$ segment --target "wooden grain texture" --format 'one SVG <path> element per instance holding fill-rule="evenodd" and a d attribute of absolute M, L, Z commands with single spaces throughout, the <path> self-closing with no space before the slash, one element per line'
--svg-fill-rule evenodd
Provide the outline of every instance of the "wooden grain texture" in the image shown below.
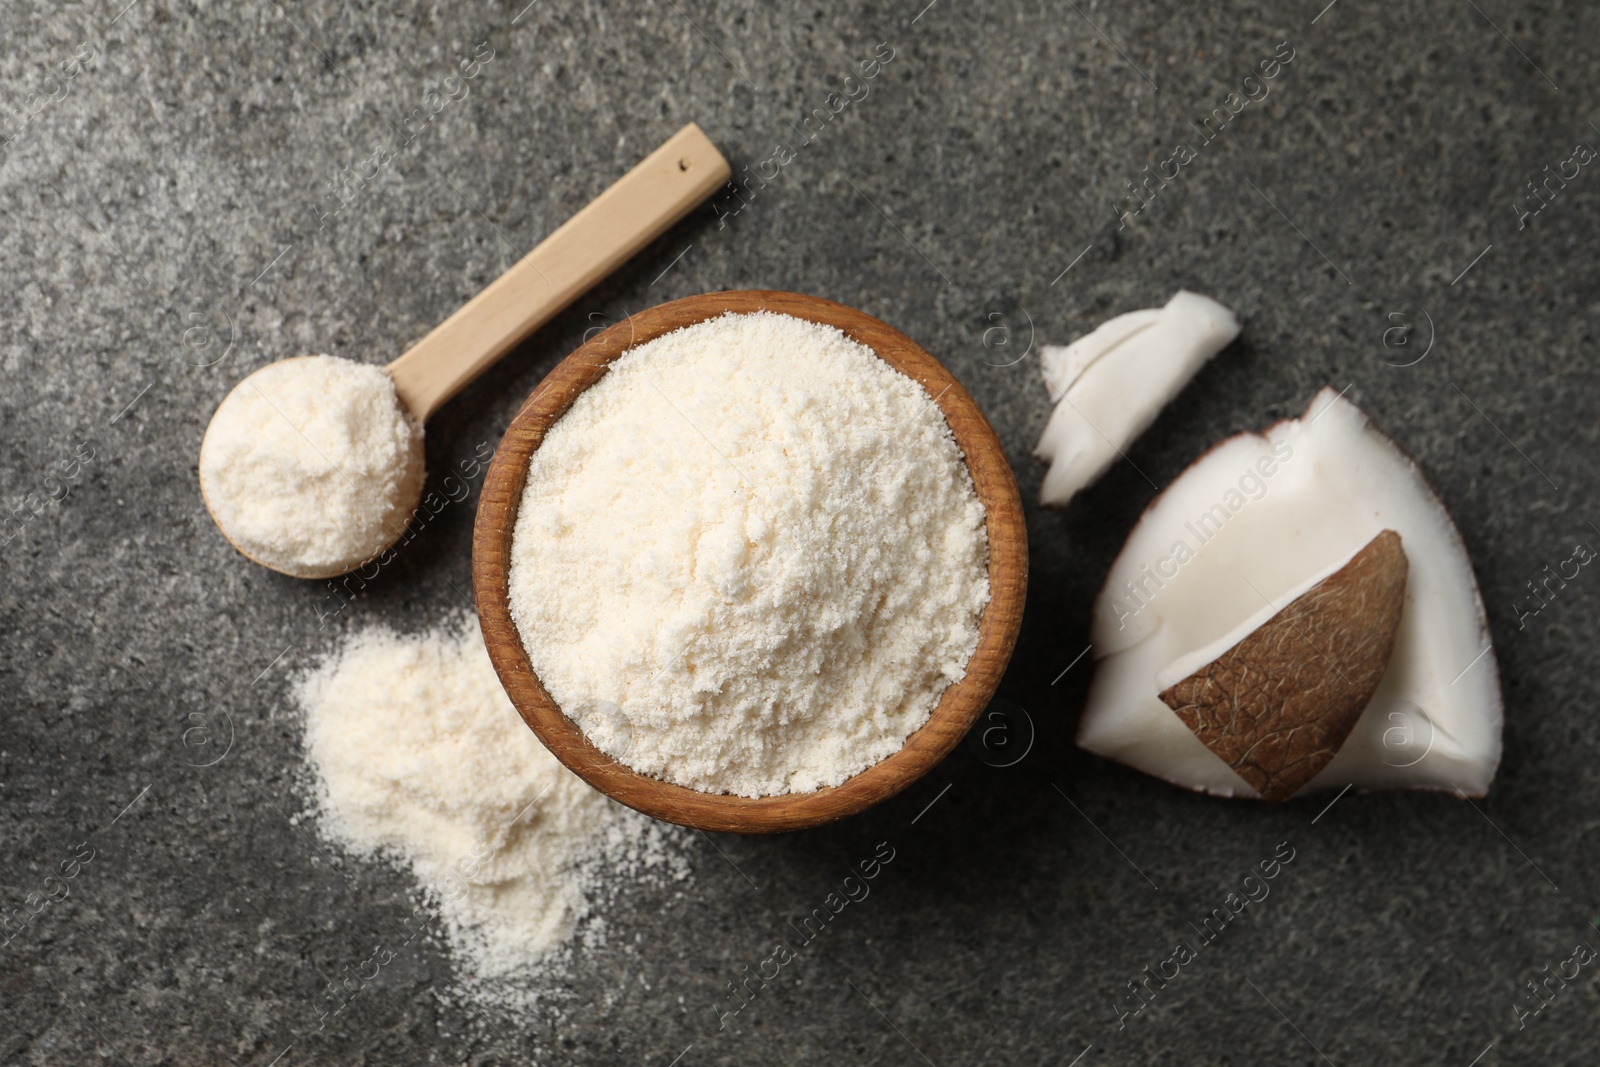
<path fill-rule="evenodd" d="M 636 165 L 448 319 L 387 367 L 402 400 L 421 422 L 514 345 L 675 224 L 726 182 L 731 172 L 728 163 L 699 127 L 691 122 Z"/>
<path fill-rule="evenodd" d="M 474 530 L 473 582 L 483 635 L 497 673 L 522 717 L 560 761 L 596 788 L 628 806 L 661 820 L 721 832 L 778 832 L 806 828 L 849 816 L 898 793 L 930 770 L 957 745 L 992 697 L 1013 651 L 1023 614 L 1028 566 L 1025 523 L 1014 477 L 996 435 L 971 397 L 942 364 L 900 332 L 857 310 L 823 299 L 781 292 L 737 291 L 701 295 L 664 304 L 635 315 L 591 339 L 554 368 L 515 416 L 497 449 L 484 482 Z M 511 542 L 530 460 L 551 427 L 624 351 L 671 331 L 727 312 L 775 311 L 837 327 L 920 384 L 940 408 L 965 456 L 986 515 L 991 598 L 980 623 L 979 641 L 962 681 L 948 688 L 927 722 L 896 753 L 837 786 L 808 793 L 754 798 L 709 794 L 647 777 L 616 761 L 593 746 L 548 694 L 533 670 L 511 615 L 508 588 Z"/>

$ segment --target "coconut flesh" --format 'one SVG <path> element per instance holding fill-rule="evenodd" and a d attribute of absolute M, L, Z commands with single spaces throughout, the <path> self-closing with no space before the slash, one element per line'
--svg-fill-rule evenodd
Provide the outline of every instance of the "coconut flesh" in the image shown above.
<path fill-rule="evenodd" d="M 1241 332 L 1239 322 L 1230 309 L 1207 297 L 1181 289 L 1163 308 L 1128 312 L 1113 318 L 1068 346 L 1044 346 L 1041 350 L 1041 368 L 1047 391 L 1056 405 L 1034 453 L 1051 464 L 1041 488 L 1041 503 L 1063 507 L 1072 496 L 1101 477 L 1209 359 L 1226 347 Z"/>
<path fill-rule="evenodd" d="M 1196 671 L 1226 680 L 1260 669 L 1273 674 L 1263 689 L 1276 694 L 1274 739 L 1297 734 L 1284 715 L 1318 716 L 1362 689 L 1361 669 L 1376 666 L 1377 684 L 1353 723 L 1338 723 L 1316 744 L 1297 742 L 1269 761 L 1324 760 L 1292 795 L 1342 789 L 1427 788 L 1482 796 L 1493 778 L 1501 752 L 1502 701 L 1486 616 L 1466 551 L 1452 520 L 1414 462 L 1354 405 L 1324 388 L 1300 418 L 1228 439 L 1204 454 L 1147 508 L 1112 567 L 1094 608 L 1090 635 L 1097 664 L 1077 738 L 1081 747 L 1184 787 L 1224 796 L 1263 797 L 1231 764 L 1215 720 L 1206 742 L 1169 703 L 1194 705 Z M 1385 623 L 1381 579 L 1371 579 L 1321 632 L 1307 618 L 1308 594 L 1325 595 L 1332 581 L 1388 530 L 1404 553 L 1397 573 L 1392 558 L 1384 574 L 1404 585 L 1396 622 Z M 1243 644 L 1279 618 L 1284 653 L 1274 659 Z M 1262 777 L 1269 799 L 1287 799 L 1271 780 L 1280 767 Z M 1188 716 L 1204 725 L 1204 707 Z M 1224 659 L 1242 649 L 1242 663 Z M 1263 757 L 1259 747 L 1244 762 Z"/>

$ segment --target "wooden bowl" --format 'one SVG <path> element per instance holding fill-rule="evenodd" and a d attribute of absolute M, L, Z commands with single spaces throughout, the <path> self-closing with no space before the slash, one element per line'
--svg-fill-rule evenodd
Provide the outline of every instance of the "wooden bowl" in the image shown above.
<path fill-rule="evenodd" d="M 957 745 L 992 697 L 1013 650 L 1022 618 L 1028 567 L 1025 525 L 1016 483 L 997 437 L 969 394 L 939 362 L 903 334 L 864 313 L 828 300 L 782 292 L 734 291 L 689 297 L 642 311 L 587 341 L 548 375 L 516 415 L 495 452 L 483 485 L 474 531 L 473 580 L 479 618 L 490 658 L 511 700 L 544 745 L 567 767 L 606 795 L 655 818 L 705 830 L 727 832 L 780 832 L 815 826 L 851 815 L 894 795 L 925 774 Z M 979 641 L 962 681 L 947 688 L 927 722 L 908 737 L 901 749 L 839 785 L 811 792 L 753 798 L 705 793 L 641 774 L 597 749 L 550 696 L 533 670 L 510 611 L 509 580 L 511 542 L 531 457 L 549 429 L 582 391 L 604 377 L 610 363 L 629 349 L 678 328 L 731 312 L 763 310 L 785 314 L 836 327 L 921 385 L 939 406 L 963 452 L 986 514 L 991 599 L 981 619 Z"/>

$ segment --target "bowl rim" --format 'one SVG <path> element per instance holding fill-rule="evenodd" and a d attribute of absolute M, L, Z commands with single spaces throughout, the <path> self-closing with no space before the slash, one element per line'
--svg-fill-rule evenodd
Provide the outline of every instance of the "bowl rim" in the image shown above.
<path fill-rule="evenodd" d="M 480 493 L 473 535 L 472 571 L 477 613 L 491 661 L 515 708 L 544 745 L 563 764 L 603 794 L 654 818 L 707 831 L 757 833 L 783 832 L 817 826 L 855 814 L 902 791 L 933 768 L 957 745 L 994 695 L 1015 646 L 1023 613 L 1028 571 L 1026 528 L 1015 478 L 997 436 L 970 395 L 938 360 L 897 330 L 859 310 L 821 298 L 777 291 L 746 290 L 708 293 L 664 303 L 630 316 L 586 341 L 551 370 L 516 413 L 495 450 Z M 962 680 L 947 687 L 929 717 L 898 750 L 838 785 L 806 793 L 753 798 L 704 792 L 651 777 L 613 759 L 593 745 L 544 688 L 532 666 L 510 611 L 509 592 L 511 544 L 531 458 L 549 430 L 583 391 L 605 376 L 611 363 L 628 350 L 678 328 L 727 314 L 772 311 L 835 327 L 917 382 L 937 404 L 961 449 L 985 514 L 990 599 L 980 619 L 978 643 Z"/>

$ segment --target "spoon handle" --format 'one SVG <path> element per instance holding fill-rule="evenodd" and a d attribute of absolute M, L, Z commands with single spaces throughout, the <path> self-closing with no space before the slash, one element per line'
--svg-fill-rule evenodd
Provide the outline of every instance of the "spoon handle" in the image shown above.
<path fill-rule="evenodd" d="M 550 235 L 521 260 L 387 367 L 402 401 L 421 422 L 501 356 L 687 214 L 730 177 L 730 165 L 698 127 L 691 122 Z"/>

